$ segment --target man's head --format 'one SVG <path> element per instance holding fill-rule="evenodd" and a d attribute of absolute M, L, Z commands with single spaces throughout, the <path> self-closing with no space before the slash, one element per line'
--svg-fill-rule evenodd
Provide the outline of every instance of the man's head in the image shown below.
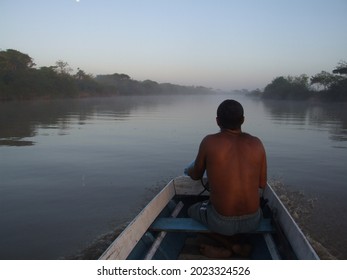
<path fill-rule="evenodd" d="M 242 124 L 243 124 L 244 118 L 244 111 L 242 105 L 238 102 L 234 100 L 224 100 L 219 106 L 217 110 L 217 122 L 220 127 L 226 129 L 240 129 Z"/>

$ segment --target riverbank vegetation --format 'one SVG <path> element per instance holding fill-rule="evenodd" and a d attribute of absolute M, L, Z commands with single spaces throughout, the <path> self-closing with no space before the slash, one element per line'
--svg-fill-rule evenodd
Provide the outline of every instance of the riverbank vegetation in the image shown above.
<path fill-rule="evenodd" d="M 107 75 L 99 75 L 95 77 L 78 68 L 75 72 L 66 61 L 60 60 L 53 65 L 37 68 L 32 58 L 28 55 L 12 49 L 0 52 L 0 101 L 11 100 L 42 99 L 100 96 L 123 95 L 175 94 L 211 93 L 212 90 L 204 87 L 188 86 L 183 86 L 167 83 L 159 83 L 149 80 L 141 81 L 133 80 L 129 75 L 116 73 Z M 341 61 L 332 72 L 323 71 L 311 77 L 304 74 L 297 76 L 280 76 L 273 79 L 262 91 L 258 89 L 251 92 L 244 90 L 240 92 L 265 99 L 288 100 L 305 100 L 312 99 L 326 101 L 347 101 L 347 62 Z"/>
<path fill-rule="evenodd" d="M 299 76 L 286 76 L 288 77 L 281 76 L 274 79 L 262 91 L 258 89 L 249 93 L 248 94 L 265 99 L 288 100 L 305 100 L 312 99 L 324 101 L 347 101 L 347 62 L 341 61 L 332 72 L 323 71 L 309 78 L 305 73 Z"/>
<path fill-rule="evenodd" d="M 64 98 L 77 97 L 100 96 L 123 95 L 130 95 L 161 94 L 208 93 L 212 91 L 206 87 L 183 86 L 166 83 L 161 84 L 151 80 L 139 81 L 131 79 L 129 75 L 123 74 L 99 75 L 95 77 L 78 68 L 75 73 L 68 63 L 61 60 L 57 61 L 55 65 L 36 68 L 33 59 L 28 55 L 12 49 L 4 51 L 0 51 L 0 100 L 15 100 L 38 99 Z"/>

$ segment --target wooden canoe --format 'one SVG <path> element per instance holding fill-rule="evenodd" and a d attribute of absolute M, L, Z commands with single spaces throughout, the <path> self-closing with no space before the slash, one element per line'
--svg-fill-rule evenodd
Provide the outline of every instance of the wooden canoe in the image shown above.
<path fill-rule="evenodd" d="M 206 227 L 188 217 L 186 213 L 187 208 L 194 202 L 207 198 L 208 192 L 201 194 L 204 190 L 200 181 L 194 181 L 186 176 L 181 176 L 170 181 L 144 208 L 115 240 L 99 259 L 106 260 L 116 259 L 120 260 L 131 259 L 201 259 L 198 253 L 194 253 L 194 240 L 208 231 Z M 262 194 L 263 202 L 263 218 L 260 226 L 255 232 L 244 234 L 253 249 L 248 259 L 320 259 L 296 223 L 269 184 Z"/>

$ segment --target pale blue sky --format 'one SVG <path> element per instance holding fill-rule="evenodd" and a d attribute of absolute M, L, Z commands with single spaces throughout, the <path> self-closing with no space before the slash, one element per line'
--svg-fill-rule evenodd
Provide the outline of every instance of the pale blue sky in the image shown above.
<path fill-rule="evenodd" d="M 31 56 L 38 67 L 54 65 L 57 60 L 67 61 L 73 69 L 80 68 L 91 74 L 125 73 L 137 80 L 151 79 L 160 82 L 168 82 L 186 85 L 201 85 L 220 89 L 263 88 L 275 77 L 282 75 L 298 75 L 304 73 L 310 76 L 323 70 L 331 71 L 341 59 L 347 61 L 347 0 L 221 0 L 33 0 L 0 0 L 0 49 L 5 50 L 9 48 L 16 49 Z"/>

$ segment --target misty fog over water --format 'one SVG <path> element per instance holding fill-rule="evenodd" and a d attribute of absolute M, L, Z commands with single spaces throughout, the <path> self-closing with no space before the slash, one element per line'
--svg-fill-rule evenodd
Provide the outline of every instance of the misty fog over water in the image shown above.
<path fill-rule="evenodd" d="M 258 137 L 263 141 L 268 157 L 268 178 L 270 182 L 280 181 L 289 192 L 300 194 L 310 205 L 307 211 L 298 215 L 305 215 L 303 227 L 310 237 L 319 242 L 333 255 L 342 259 L 347 259 L 347 190 L 346 186 L 347 138 L 347 112 L 345 103 L 329 103 L 270 101 L 257 100 L 238 95 L 219 95 L 159 96 L 121 96 L 109 98 L 99 98 L 44 101 L 10 102 L 0 104 L 0 259 L 59 259 L 75 254 L 87 246 L 101 235 L 115 229 L 133 218 L 150 198 L 172 178 L 183 174 L 183 169 L 195 156 L 200 142 L 205 135 L 219 131 L 215 119 L 217 106 L 225 99 L 232 98 L 242 103 L 245 110 L 245 123 L 242 130 Z"/>

